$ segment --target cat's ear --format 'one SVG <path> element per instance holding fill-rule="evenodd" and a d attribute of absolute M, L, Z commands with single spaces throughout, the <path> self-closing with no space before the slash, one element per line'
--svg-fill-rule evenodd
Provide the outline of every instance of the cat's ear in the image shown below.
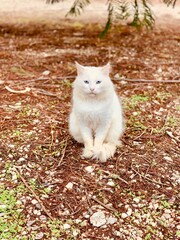
<path fill-rule="evenodd" d="M 80 75 L 84 72 L 85 68 L 85 67 L 81 65 L 77 62 L 75 61 L 77 72 L 78 75 Z"/>
<path fill-rule="evenodd" d="M 111 66 L 109 62 L 105 65 L 106 66 L 101 67 L 101 70 L 104 75 L 109 76 L 109 74 L 111 70 Z"/>

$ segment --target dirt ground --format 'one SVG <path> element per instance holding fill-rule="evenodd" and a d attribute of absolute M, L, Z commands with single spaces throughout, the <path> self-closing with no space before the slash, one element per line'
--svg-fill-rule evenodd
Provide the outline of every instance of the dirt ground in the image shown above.
<path fill-rule="evenodd" d="M 180 239 L 179 211 L 179 193 L 180 175 L 179 171 L 180 97 L 179 85 L 180 77 L 180 43 L 179 12 L 176 8 L 176 17 L 166 25 L 164 17 L 158 20 L 159 24 L 152 31 L 142 30 L 137 30 L 128 26 L 117 26 L 112 28 L 104 39 L 97 38 L 103 29 L 103 24 L 93 22 L 89 23 L 80 19 L 69 19 L 58 21 L 54 14 L 55 6 L 51 6 L 49 11 L 45 5 L 49 14 L 46 19 L 43 13 L 36 21 L 28 16 L 29 8 L 25 8 L 25 1 L 22 9 L 17 11 L 12 10 L 18 8 L 18 1 L 13 1 L 13 5 L 9 5 L 3 0 L 4 7 L 0 14 L 3 18 L 0 24 L 0 239 L 26 240 L 45 239 L 51 240 L 70 239 L 84 239 L 160 240 Z M 100 66 L 110 61 L 113 67 L 111 75 L 117 91 L 122 100 L 126 125 L 126 130 L 122 138 L 122 147 L 118 148 L 114 158 L 102 164 L 94 160 L 85 160 L 81 159 L 82 146 L 74 141 L 68 133 L 68 118 L 71 106 L 72 83 L 76 74 L 74 60 L 82 64 Z M 101 222 L 100 226 L 93 223 L 92 218 L 96 212 L 102 214 L 97 221 Z M 50 21 L 51 14 L 55 17 Z M 34 7 L 34 14 L 38 11 Z"/>

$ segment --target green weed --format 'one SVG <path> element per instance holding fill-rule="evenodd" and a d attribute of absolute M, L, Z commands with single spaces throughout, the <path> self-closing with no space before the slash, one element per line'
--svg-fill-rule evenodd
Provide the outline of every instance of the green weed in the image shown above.
<path fill-rule="evenodd" d="M 150 99 L 149 98 L 148 96 L 140 95 L 132 95 L 131 98 L 128 98 L 124 100 L 124 105 L 126 106 L 123 106 L 127 109 L 133 109 L 142 103 L 146 102 Z"/>
<path fill-rule="evenodd" d="M 3 186 L 0 186 L 0 210 L 1 214 L 0 223 L 0 239 L 9 239 L 18 240 L 17 236 L 16 238 L 15 236 L 22 231 L 24 222 L 22 218 L 23 218 L 23 215 L 21 213 L 21 209 L 17 209 L 19 208 L 18 203 L 16 197 L 16 192 L 13 190 L 7 189 Z"/>

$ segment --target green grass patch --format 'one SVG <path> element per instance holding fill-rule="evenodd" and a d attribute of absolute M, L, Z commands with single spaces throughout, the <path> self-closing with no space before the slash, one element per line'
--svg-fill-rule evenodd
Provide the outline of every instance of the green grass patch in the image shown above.
<path fill-rule="evenodd" d="M 4 186 L 0 186 L 0 239 L 5 239 L 18 240 L 17 234 L 20 234 L 23 228 L 24 220 L 24 216 L 23 216 L 21 207 L 18 202 L 16 197 L 16 193 L 15 191 L 10 189 L 6 189 Z"/>

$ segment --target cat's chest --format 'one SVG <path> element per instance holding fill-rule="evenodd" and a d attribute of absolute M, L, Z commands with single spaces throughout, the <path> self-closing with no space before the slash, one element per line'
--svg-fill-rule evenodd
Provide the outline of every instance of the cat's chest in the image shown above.
<path fill-rule="evenodd" d="M 92 119 L 101 115 L 105 113 L 106 112 L 108 112 L 108 108 L 107 108 L 109 104 L 107 103 L 91 102 L 87 102 L 83 101 L 85 102 L 77 103 L 75 107 L 76 107 L 76 109 L 79 113 L 80 114 L 88 117 Z"/>
<path fill-rule="evenodd" d="M 105 121 L 106 121 L 107 116 L 111 115 L 110 114 L 110 107 L 108 102 L 103 103 L 95 102 L 81 102 L 81 104 L 76 105 L 76 110 L 78 115 L 80 119 L 86 123 L 90 128 L 95 129 Z"/>

